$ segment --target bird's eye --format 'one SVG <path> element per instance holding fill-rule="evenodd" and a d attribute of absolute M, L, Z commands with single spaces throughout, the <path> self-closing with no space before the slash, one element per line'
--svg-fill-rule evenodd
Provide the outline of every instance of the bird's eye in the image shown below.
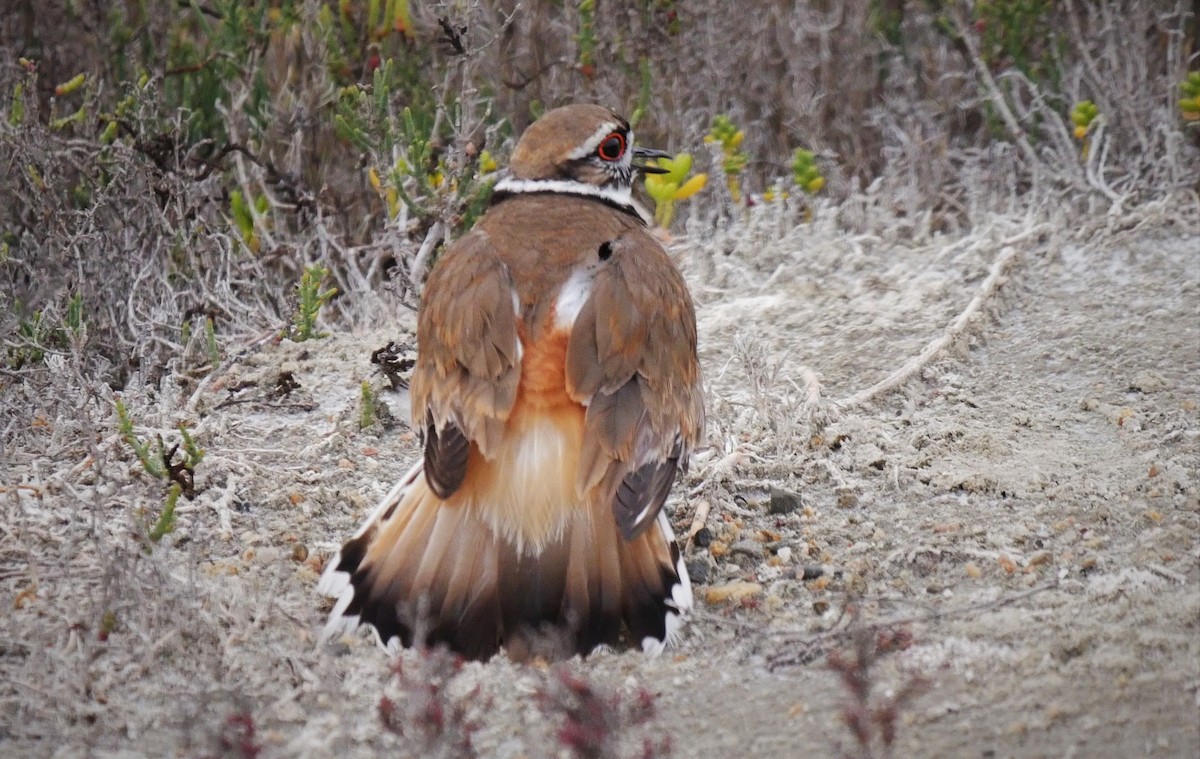
<path fill-rule="evenodd" d="M 608 135 L 600 144 L 597 150 L 598 157 L 606 161 L 617 161 L 621 159 L 626 149 L 626 137 L 621 133 L 615 132 Z"/>

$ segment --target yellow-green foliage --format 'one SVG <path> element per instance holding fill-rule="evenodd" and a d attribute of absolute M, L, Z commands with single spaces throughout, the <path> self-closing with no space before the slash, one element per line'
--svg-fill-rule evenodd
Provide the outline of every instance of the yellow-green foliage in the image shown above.
<path fill-rule="evenodd" d="M 375 397 L 368 380 L 364 380 L 361 385 L 360 400 L 360 408 L 359 429 L 365 429 L 374 424 L 376 420 L 375 407 Z"/>
<path fill-rule="evenodd" d="M 815 161 L 814 154 L 810 151 L 798 147 L 794 152 L 791 166 L 792 170 L 792 177 L 795 184 L 809 194 L 814 194 L 824 187 L 825 179 Z"/>
<path fill-rule="evenodd" d="M 162 444 L 160 439 L 157 449 L 152 452 L 148 443 L 143 442 L 134 432 L 133 424 L 123 401 L 119 398 L 114 402 L 118 418 L 118 428 L 127 444 L 131 447 L 146 472 L 157 479 L 163 479 L 167 477 L 167 473 L 162 455 Z"/>
<path fill-rule="evenodd" d="M 336 287 L 321 291 L 321 284 L 328 271 L 323 266 L 313 265 L 305 268 L 300 285 L 296 288 L 298 302 L 292 325 L 285 335 L 296 342 L 302 342 L 310 339 L 326 337 L 328 333 L 320 332 L 316 329 L 316 323 L 321 307 L 337 293 Z"/>
<path fill-rule="evenodd" d="M 739 149 L 745 137 L 744 131 L 739 129 L 727 115 L 721 114 L 714 117 L 709 133 L 704 138 L 706 143 L 719 144 L 722 150 L 723 160 L 722 166 L 731 196 L 735 202 L 741 201 L 740 176 L 748 161 L 746 154 Z"/>
<path fill-rule="evenodd" d="M 1200 72 L 1194 71 L 1189 73 L 1187 77 L 1180 85 L 1180 91 L 1183 96 L 1179 101 L 1180 112 L 1184 120 L 1191 122 L 1200 122 Z"/>
<path fill-rule="evenodd" d="M 1099 114 L 1098 107 L 1090 100 L 1086 100 L 1076 103 L 1072 110 L 1070 118 L 1074 126 L 1073 134 L 1075 138 L 1082 141 L 1086 136 L 1092 123 Z"/>
<path fill-rule="evenodd" d="M 181 486 L 176 482 L 170 486 L 164 506 L 155 523 L 149 528 L 147 536 L 151 542 L 157 543 L 166 535 L 174 530 L 176 523 L 175 511 L 177 502 L 182 492 Z"/>
<path fill-rule="evenodd" d="M 646 174 L 645 185 L 648 193 L 655 202 L 655 222 L 665 228 L 669 226 L 673 217 L 675 202 L 686 199 L 697 193 L 706 185 L 707 175 L 703 173 L 688 177 L 694 160 L 689 153 L 682 153 L 672 158 L 656 158 L 656 164 L 659 168 L 666 169 L 666 173 Z"/>
<path fill-rule="evenodd" d="M 1070 117 L 1073 127 L 1073 136 L 1082 143 L 1081 154 L 1086 159 L 1089 153 L 1090 145 L 1087 136 L 1092 124 L 1099 115 L 1098 107 L 1091 100 L 1085 100 L 1078 103 L 1073 107 Z"/>
<path fill-rule="evenodd" d="M 258 195 L 251 204 L 239 190 L 231 190 L 229 194 L 231 216 L 244 244 L 253 253 L 259 252 L 261 245 L 261 239 L 257 230 L 258 219 L 263 218 L 269 209 L 269 199 L 264 195 Z"/>

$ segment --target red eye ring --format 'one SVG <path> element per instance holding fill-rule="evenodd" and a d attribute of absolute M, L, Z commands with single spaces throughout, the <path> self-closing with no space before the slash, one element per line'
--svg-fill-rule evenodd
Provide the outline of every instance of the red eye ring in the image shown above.
<path fill-rule="evenodd" d="M 626 149 L 626 139 L 624 134 L 620 132 L 613 132 L 602 140 L 597 149 L 597 155 L 602 159 L 606 161 L 613 162 L 620 160 L 624 154 Z"/>

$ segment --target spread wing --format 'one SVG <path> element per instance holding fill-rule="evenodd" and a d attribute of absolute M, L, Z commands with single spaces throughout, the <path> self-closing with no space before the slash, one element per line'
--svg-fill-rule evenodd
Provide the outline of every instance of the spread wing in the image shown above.
<path fill-rule="evenodd" d="M 696 349 L 696 328 L 693 304 L 683 279 L 661 246 L 650 236 L 639 231 L 609 242 L 592 274 L 591 289 L 572 326 L 567 349 L 566 383 L 569 396 L 588 407 L 577 484 L 581 492 L 597 486 L 613 498 L 613 513 L 624 536 L 631 540 L 656 519 L 679 469 L 686 469 L 687 455 L 702 435 L 704 422 L 703 395 Z"/>
<path fill-rule="evenodd" d="M 494 456 L 518 390 L 521 348 L 519 344 L 514 291 L 509 271 L 495 253 L 485 233 L 477 230 L 460 239 L 445 252 L 427 281 L 418 318 L 418 356 L 410 386 L 414 422 L 425 420 L 425 474 L 430 486 L 440 498 L 446 498 L 460 486 L 465 476 L 470 442 L 474 442 L 486 459 Z"/>

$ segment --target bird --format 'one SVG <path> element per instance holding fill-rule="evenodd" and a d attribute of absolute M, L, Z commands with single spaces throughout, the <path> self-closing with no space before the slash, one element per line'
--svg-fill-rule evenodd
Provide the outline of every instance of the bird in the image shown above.
<path fill-rule="evenodd" d="M 704 433 L 705 411 L 694 305 L 687 284 L 630 192 L 636 173 L 662 171 L 648 160 L 670 154 L 634 145 L 629 121 L 600 105 L 573 104 L 547 111 L 524 131 L 513 150 L 507 173 L 494 187 L 489 206 L 470 231 L 445 248 L 428 276 L 418 310 L 416 363 L 410 380 L 412 418 L 423 439 L 423 455 L 326 565 L 317 589 L 335 600 L 323 634 L 325 641 L 366 624 L 384 650 L 441 645 L 467 659 L 486 660 L 503 650 L 513 661 L 586 655 L 600 646 L 658 654 L 675 643 L 695 601 L 688 573 L 663 505 Z"/>

